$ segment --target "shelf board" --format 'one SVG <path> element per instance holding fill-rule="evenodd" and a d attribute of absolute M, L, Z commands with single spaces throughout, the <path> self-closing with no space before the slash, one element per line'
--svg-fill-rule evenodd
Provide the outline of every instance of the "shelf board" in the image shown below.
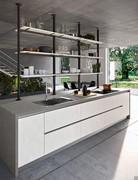
<path fill-rule="evenodd" d="M 103 72 L 99 72 L 95 73 L 91 72 L 92 73 L 80 73 L 80 75 L 97 75 L 100 74 L 98 75 L 103 74 Z"/>
<path fill-rule="evenodd" d="M 52 36 L 56 37 L 70 40 L 79 41 L 86 44 L 102 44 L 104 43 L 99 41 L 87 39 L 83 38 L 70 35 L 67 35 L 62 33 L 54 32 L 46 30 L 44 30 L 36 28 L 26 26 L 22 26 L 20 29 L 21 32 L 25 32 L 37 34 L 42 35 Z"/>
<path fill-rule="evenodd" d="M 52 74 L 40 75 L 41 74 L 34 75 L 21 75 L 21 78 L 34 78 L 43 77 L 41 78 L 46 77 L 60 76 L 71 76 L 84 75 L 95 75 L 99 74 L 99 75 L 103 73 L 101 72 L 97 73 L 62 73 Z"/>
<path fill-rule="evenodd" d="M 49 56 L 62 57 L 79 58 L 78 57 L 82 58 L 91 59 L 104 59 L 101 57 L 90 56 L 78 55 L 65 54 L 57 53 L 50 53 L 42 52 L 28 51 L 21 51 L 20 53 L 22 54 L 35 55 Z"/>
<path fill-rule="evenodd" d="M 51 77 L 56 75 L 52 74 L 47 74 L 45 75 L 35 74 L 33 75 L 20 75 L 22 79 L 23 78 L 32 78 L 45 77 Z"/>

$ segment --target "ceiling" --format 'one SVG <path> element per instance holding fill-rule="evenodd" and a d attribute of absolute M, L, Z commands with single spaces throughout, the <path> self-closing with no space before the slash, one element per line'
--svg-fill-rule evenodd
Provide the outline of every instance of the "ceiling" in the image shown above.
<path fill-rule="evenodd" d="M 119 46 L 138 45 L 138 0 L 21 0 L 17 2 L 22 3 L 21 14 L 21 22 L 23 23 L 24 21 L 28 23 L 32 21 L 36 24 L 40 22 L 44 22 L 45 28 L 50 29 L 52 28 L 52 24 L 51 17 L 50 13 L 56 13 L 56 17 L 57 31 L 71 32 L 77 32 L 77 22 L 81 22 L 81 30 L 82 34 L 89 33 L 96 33 L 96 27 L 99 27 L 100 31 L 100 41 L 105 42 L 104 47 Z M 0 48 L 16 48 L 16 32 L 14 31 L 16 27 L 16 7 L 15 3 L 18 1 L 12 0 L 0 0 Z M 22 47 L 28 46 L 51 45 L 51 38 L 45 38 L 42 36 L 34 36 L 30 34 L 22 34 L 21 39 Z M 66 44 L 71 46 L 72 42 L 66 41 L 58 40 L 57 44 Z"/>

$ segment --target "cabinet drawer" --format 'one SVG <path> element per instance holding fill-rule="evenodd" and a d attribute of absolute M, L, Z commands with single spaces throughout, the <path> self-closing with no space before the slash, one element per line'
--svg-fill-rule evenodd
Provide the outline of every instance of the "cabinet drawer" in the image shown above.
<path fill-rule="evenodd" d="M 102 112 L 107 111 L 113 108 L 117 107 L 121 105 L 126 106 L 127 103 L 128 105 L 129 99 L 128 101 L 129 95 L 128 91 L 127 93 L 116 95 L 108 97 L 94 101 L 85 103 L 80 105 L 80 118 L 82 119 L 87 118 L 94 115 L 98 114 Z"/>
<path fill-rule="evenodd" d="M 48 132 L 55 129 L 62 127 L 79 120 L 80 118 L 80 110 L 79 105 L 75 105 L 70 107 L 60 109 L 53 111 L 45 113 L 45 132 Z"/>
<path fill-rule="evenodd" d="M 80 124 L 80 129 L 81 137 L 84 137 L 90 134 L 94 134 L 106 128 L 111 126 L 116 123 L 126 118 L 127 114 L 128 115 L 126 111 L 125 107 L 120 107 L 118 108 L 113 110 L 102 114 L 88 119 L 89 120 L 82 121 Z"/>
<path fill-rule="evenodd" d="M 68 144 L 73 142 L 74 141 L 75 141 L 80 138 L 80 126 L 79 124 L 75 124 L 70 126 L 69 126 L 65 128 L 63 128 L 58 130 L 45 135 L 45 154 L 47 154 L 60 148 L 66 146 L 64 145 L 68 145 Z"/>

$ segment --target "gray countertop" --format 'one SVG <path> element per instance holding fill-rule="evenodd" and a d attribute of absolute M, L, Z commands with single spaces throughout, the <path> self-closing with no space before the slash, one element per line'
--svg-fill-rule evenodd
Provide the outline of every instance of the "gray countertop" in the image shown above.
<path fill-rule="evenodd" d="M 34 103 L 35 101 L 39 101 L 44 100 L 44 95 L 37 95 L 24 97 L 23 96 L 21 101 L 17 101 L 14 99 L 12 99 L 0 100 L 0 108 L 2 108 L 10 112 L 16 116 L 18 118 L 23 118 L 29 116 L 38 114 L 46 112 L 51 111 L 58 109 L 63 108 L 70 106 L 79 104 L 104 98 L 118 94 L 127 92 L 130 90 L 126 89 L 119 89 L 119 91 L 110 93 L 108 94 L 98 94 L 95 96 L 81 97 L 75 96 L 73 95 L 73 91 L 61 91 L 56 94 L 58 95 L 49 95 L 48 99 L 55 97 L 68 97 L 72 99 L 74 101 L 70 101 L 63 103 L 50 106 L 46 106 Z"/>

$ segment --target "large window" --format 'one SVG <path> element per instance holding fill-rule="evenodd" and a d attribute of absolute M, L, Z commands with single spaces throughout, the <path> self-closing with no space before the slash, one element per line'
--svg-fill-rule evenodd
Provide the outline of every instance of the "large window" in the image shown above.
<path fill-rule="evenodd" d="M 133 88 L 138 88 L 138 46 L 131 46 L 127 47 L 123 47 L 111 48 L 109 50 L 109 79 L 112 84 L 114 87 Z"/>

